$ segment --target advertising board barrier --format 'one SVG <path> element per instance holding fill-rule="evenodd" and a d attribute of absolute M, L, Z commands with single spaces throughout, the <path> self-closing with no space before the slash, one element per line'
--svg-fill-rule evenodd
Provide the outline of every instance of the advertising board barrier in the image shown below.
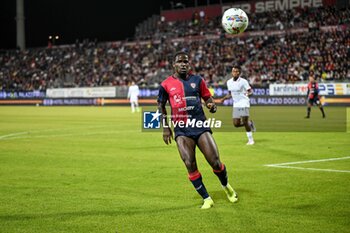
<path fill-rule="evenodd" d="M 109 97 L 116 97 L 116 87 L 88 87 L 84 88 L 65 88 L 47 89 L 46 93 L 46 97 L 49 98 L 88 98 Z"/>
<path fill-rule="evenodd" d="M 38 99 L 47 97 L 45 91 L 0 91 L 0 99 L 33 99 L 38 98 Z"/>
<path fill-rule="evenodd" d="M 283 96 L 288 96 L 295 95 L 306 96 L 307 92 L 307 83 L 301 83 L 299 84 L 270 84 L 269 89 L 269 91 L 270 95 Z M 318 94 L 327 96 L 342 95 L 350 95 L 350 83 L 318 83 L 320 92 L 321 93 Z"/>

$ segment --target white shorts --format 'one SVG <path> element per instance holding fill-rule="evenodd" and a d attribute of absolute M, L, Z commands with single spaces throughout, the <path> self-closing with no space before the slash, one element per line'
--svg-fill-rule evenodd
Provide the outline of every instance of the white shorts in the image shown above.
<path fill-rule="evenodd" d="M 250 116 L 249 112 L 249 108 L 247 107 L 234 107 L 233 110 L 232 116 L 235 120 L 235 118 L 248 117 Z"/>

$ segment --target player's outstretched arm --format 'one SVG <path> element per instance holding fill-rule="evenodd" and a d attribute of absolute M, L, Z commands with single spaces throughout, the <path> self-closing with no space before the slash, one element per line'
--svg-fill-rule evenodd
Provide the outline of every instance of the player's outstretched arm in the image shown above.
<path fill-rule="evenodd" d="M 161 119 L 163 130 L 163 140 L 167 145 L 171 144 L 171 140 L 173 139 L 173 133 L 170 126 L 169 126 L 167 117 L 167 113 L 166 109 L 165 104 L 159 103 L 158 106 L 159 111 L 162 113 L 162 121 Z"/>
<path fill-rule="evenodd" d="M 221 103 L 222 103 L 227 99 L 231 98 L 232 97 L 230 91 L 228 94 L 221 99 Z"/>

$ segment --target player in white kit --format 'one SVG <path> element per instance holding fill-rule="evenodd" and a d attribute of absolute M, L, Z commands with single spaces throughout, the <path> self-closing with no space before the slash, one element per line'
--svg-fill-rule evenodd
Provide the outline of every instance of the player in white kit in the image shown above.
<path fill-rule="evenodd" d="M 255 143 L 254 141 L 252 132 L 256 131 L 253 121 L 249 119 L 249 115 L 250 102 L 249 97 L 253 92 L 251 87 L 246 79 L 244 79 L 240 76 L 241 72 L 240 66 L 234 65 L 231 72 L 232 78 L 227 81 L 227 88 L 229 92 L 222 100 L 222 102 L 227 99 L 232 97 L 233 101 L 233 112 L 232 116 L 233 120 L 233 125 L 236 127 L 245 127 L 246 133 L 248 140 L 247 145 L 252 145 Z"/>
<path fill-rule="evenodd" d="M 139 113 L 138 95 L 139 97 L 139 89 L 138 85 L 135 84 L 135 82 L 131 82 L 131 86 L 129 86 L 127 98 L 128 99 L 130 100 L 131 108 L 132 113 L 134 113 L 136 108 L 137 113 L 138 111 Z"/>

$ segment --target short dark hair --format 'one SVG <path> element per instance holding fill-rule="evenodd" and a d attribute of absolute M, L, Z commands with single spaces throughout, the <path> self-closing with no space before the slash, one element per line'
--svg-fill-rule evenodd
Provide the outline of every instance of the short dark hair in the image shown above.
<path fill-rule="evenodd" d="M 234 68 L 238 69 L 241 73 L 241 66 L 238 64 L 233 64 L 231 68 L 231 70 Z"/>
<path fill-rule="evenodd" d="M 177 56 L 181 55 L 185 55 L 189 56 L 189 54 L 187 52 L 183 51 L 180 51 L 176 52 L 173 58 L 174 63 L 175 61 Z"/>

